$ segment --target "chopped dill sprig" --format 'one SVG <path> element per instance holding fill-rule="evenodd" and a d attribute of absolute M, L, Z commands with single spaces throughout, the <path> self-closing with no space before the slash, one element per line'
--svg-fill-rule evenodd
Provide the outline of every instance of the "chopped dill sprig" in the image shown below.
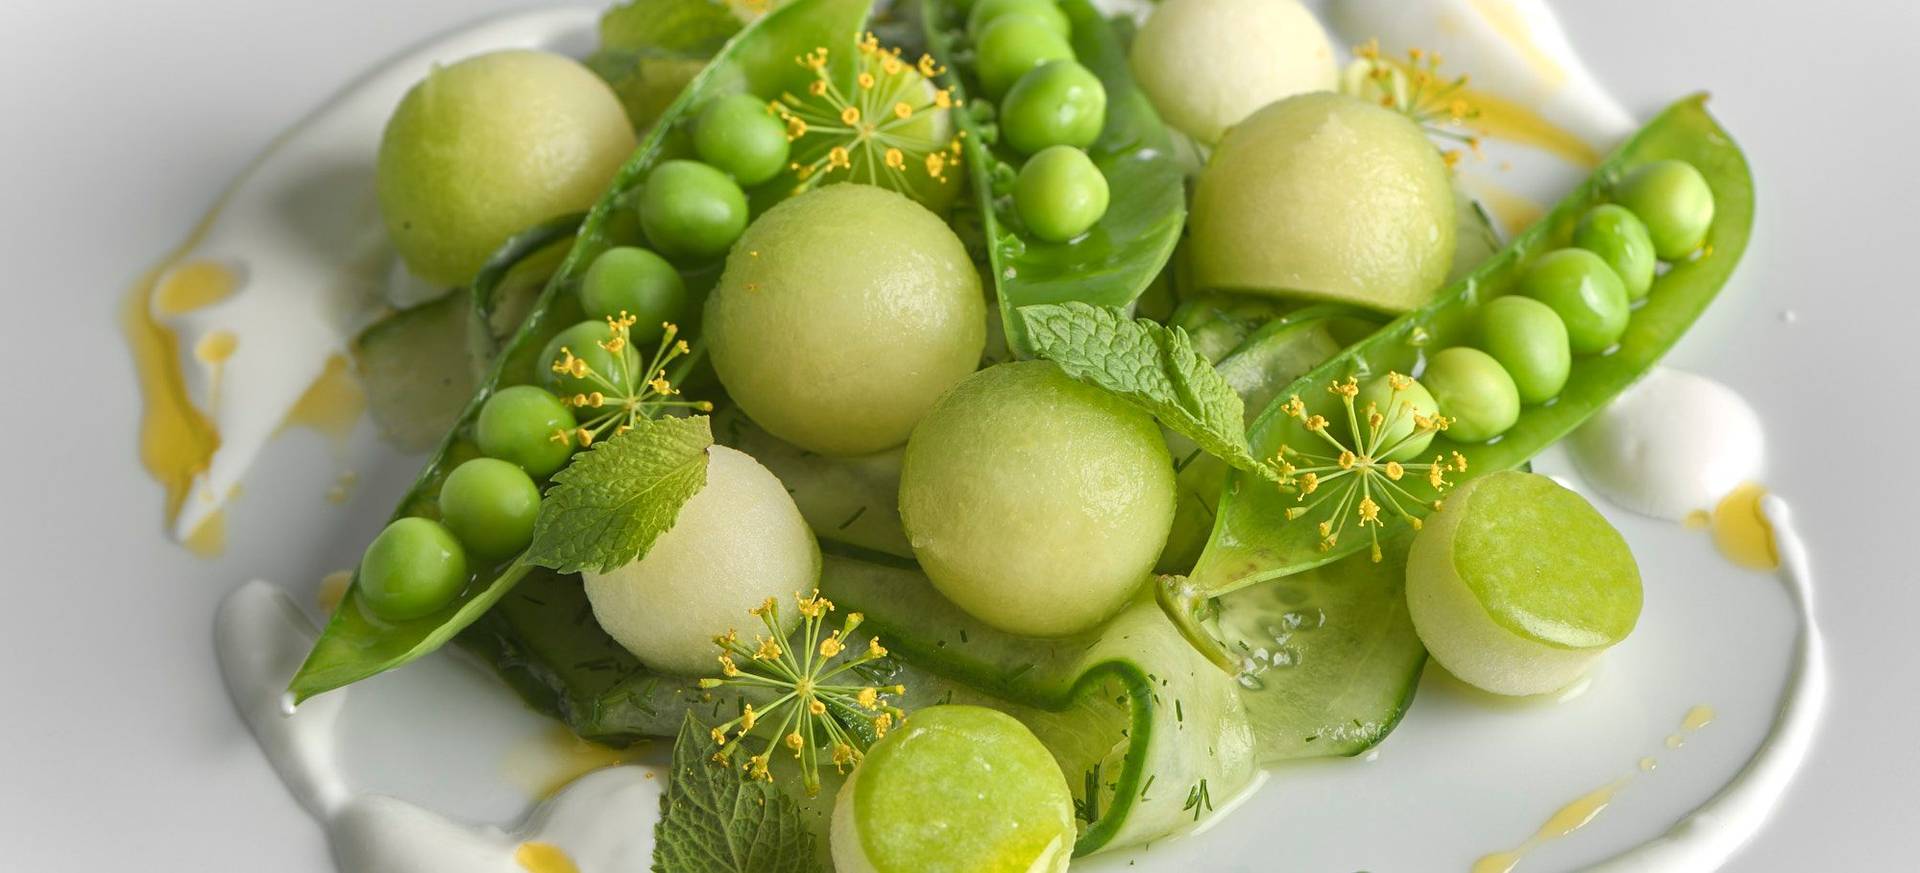
<path fill-rule="evenodd" d="M 1352 377 L 1329 384 L 1328 391 L 1339 398 L 1349 422 L 1344 440 L 1323 415 L 1309 413 L 1300 396 L 1293 395 L 1280 409 L 1321 441 L 1329 451 L 1311 451 L 1282 444 L 1271 461 L 1284 487 L 1292 487 L 1301 505 L 1288 508 L 1285 516 L 1290 521 L 1317 514 L 1321 551 L 1334 549 L 1350 520 L 1370 534 L 1372 561 L 1383 560 L 1379 539 L 1382 510 L 1404 519 L 1417 531 L 1424 515 L 1442 508 L 1441 499 L 1424 500 L 1399 483 L 1408 475 L 1421 476 L 1437 494 L 1451 486 L 1446 474 L 1466 471 L 1467 459 L 1456 451 L 1449 457 L 1436 455 L 1431 463 L 1405 463 L 1390 459 L 1415 440 L 1447 429 L 1450 420 L 1441 415 L 1426 416 L 1401 395 L 1413 386 L 1413 379 L 1393 371 L 1386 376 L 1391 392 L 1386 413 L 1371 402 L 1357 410 L 1358 381 Z M 1409 415 L 1413 426 L 1397 436 L 1394 432 L 1406 424 Z"/>
<path fill-rule="evenodd" d="M 1433 137 L 1458 144 L 1477 158 L 1482 156 L 1480 136 L 1464 128 L 1481 113 L 1470 99 L 1467 75 L 1463 74 L 1449 78 L 1438 72 L 1443 60 L 1439 54 L 1410 48 L 1404 61 L 1382 55 L 1376 39 L 1354 48 L 1355 57 L 1343 75 L 1343 90 L 1354 96 L 1370 100 L 1407 116 Z M 1443 149 L 1440 153 L 1450 168 L 1458 164 L 1462 156 L 1460 149 Z"/>
<path fill-rule="evenodd" d="M 656 417 L 667 408 L 684 408 L 707 413 L 713 409 L 711 402 L 679 400 L 680 389 L 670 383 L 668 365 L 692 351 L 687 342 L 677 339 L 678 326 L 665 322 L 659 347 L 644 365 L 631 343 L 630 330 L 638 319 L 624 312 L 618 318 L 607 317 L 608 338 L 596 343 L 611 356 L 612 365 L 609 372 L 601 372 L 567 346 L 560 347 L 561 356 L 551 363 L 551 371 L 588 383 L 594 390 L 561 397 L 562 401 L 574 409 L 578 425 L 574 430 L 557 430 L 550 439 L 562 443 L 575 443 L 582 448 L 590 447 L 595 441 L 630 430 L 638 419 Z"/>
<path fill-rule="evenodd" d="M 771 782 L 769 763 L 775 747 L 783 744 L 797 759 L 807 793 L 816 794 L 820 787 L 818 772 L 823 746 L 838 773 L 859 762 L 870 741 L 879 739 L 906 717 L 904 711 L 886 700 L 904 693 L 903 685 L 882 686 L 846 681 L 863 677 L 858 669 L 888 656 L 877 637 L 869 637 L 864 647 L 850 648 L 846 641 L 863 620 L 861 612 L 850 613 L 839 629 L 822 635 L 826 615 L 836 607 L 816 591 L 809 597 L 794 594 L 803 623 L 796 637 L 799 649 L 790 648 L 781 628 L 779 603 L 773 597 L 748 612 L 760 619 L 768 632 L 748 646 L 733 629 L 716 638 L 723 677 L 700 679 L 703 690 L 727 686 L 772 690 L 778 696 L 758 710 L 748 702 L 739 716 L 711 730 L 713 740 L 720 748 L 715 761 L 727 761 L 749 736 L 761 736 L 765 741 L 759 754 L 750 754 L 742 766 L 749 777 Z"/>

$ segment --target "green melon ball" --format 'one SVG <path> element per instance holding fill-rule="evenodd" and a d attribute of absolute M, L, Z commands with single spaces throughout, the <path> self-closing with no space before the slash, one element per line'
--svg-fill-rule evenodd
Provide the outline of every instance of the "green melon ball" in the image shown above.
<path fill-rule="evenodd" d="M 1399 113 L 1344 95 L 1317 93 L 1289 98 L 1257 112 L 1228 133 L 1198 178 L 1191 211 L 1192 263 L 1197 283 L 1206 287 L 1352 303 L 1390 313 L 1404 312 L 1429 302 L 1448 274 L 1455 242 L 1455 216 L 1450 176 L 1440 155 L 1415 123 Z"/>
<path fill-rule="evenodd" d="M 819 188 L 780 203 L 752 224 L 728 257 L 723 276 L 706 303 L 704 331 L 715 370 L 729 394 L 752 419 L 772 433 L 803 448 L 834 456 L 863 455 L 900 445 L 943 392 L 975 369 L 985 346 L 985 300 L 978 275 L 962 243 L 944 221 L 906 196 L 866 184 L 839 184 Z"/>
<path fill-rule="evenodd" d="M 1137 80 L 1167 123 L 1206 144 L 1218 143 L 1227 130 L 1264 106 L 1297 94 L 1336 90 L 1338 73 L 1328 34 L 1309 10 L 1293 0 L 1166 0 L 1155 7 L 1132 43 L 1130 63 Z"/>
<path fill-rule="evenodd" d="M 1017 719 L 990 708 L 962 705 L 941 705 L 920 709 L 871 748 L 835 797 L 829 841 L 835 869 L 841 873 L 1058 873 L 1067 869 L 1076 837 L 1072 797 L 1061 770 L 1047 747 Z"/>
<path fill-rule="evenodd" d="M 641 559 L 608 573 L 583 572 L 585 591 L 599 625 L 646 666 L 669 673 L 688 675 L 718 673 L 716 634 L 759 626 L 747 612 L 771 597 L 783 601 L 816 588 L 821 564 L 817 542 L 781 481 L 751 457 L 726 446 L 710 448 L 706 485 L 683 505 L 671 528 L 659 536 Z M 796 609 L 781 609 L 788 633 L 801 619 Z"/>
<path fill-rule="evenodd" d="M 1152 569 L 1167 540 L 1175 508 L 1175 478 L 1167 448 L 1152 417 L 1108 393 L 1070 378 L 1051 362 L 1028 361 L 994 366 L 968 377 L 944 396 L 914 431 L 903 462 L 899 510 L 914 553 L 936 587 L 958 606 L 989 625 L 1017 634 L 1058 637 L 1090 628 L 1122 608 Z"/>
<path fill-rule="evenodd" d="M 376 181 L 379 205 L 391 241 L 411 272 L 433 284 L 450 286 L 468 283 L 491 253 L 515 233 L 546 219 L 591 207 L 635 146 L 634 136 L 619 99 L 603 81 L 574 60 L 542 51 L 512 50 L 476 56 L 435 70 L 406 94 L 387 123 L 379 150 Z"/>
<path fill-rule="evenodd" d="M 1503 695 L 1543 694 L 1562 688 L 1579 678 L 1598 656 L 1632 632 L 1642 607 L 1641 579 L 1633 555 L 1621 535 L 1585 499 L 1543 475 L 1510 471 L 1492 473 L 1470 481 L 1445 497 L 1443 509 L 1428 518 L 1412 544 L 1407 567 L 1407 598 L 1416 630 L 1433 657 L 1458 678 L 1484 690 Z"/>

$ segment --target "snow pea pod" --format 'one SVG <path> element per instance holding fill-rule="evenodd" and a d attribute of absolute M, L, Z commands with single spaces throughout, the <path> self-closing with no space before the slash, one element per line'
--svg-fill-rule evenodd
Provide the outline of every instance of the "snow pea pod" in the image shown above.
<path fill-rule="evenodd" d="M 394 517 L 437 514 L 434 496 L 447 473 L 474 453 L 472 426 L 484 401 L 499 388 L 536 381 L 536 357 L 550 338 L 580 318 L 578 304 L 568 292 L 595 257 L 613 245 L 639 243 L 633 224 L 622 220 L 633 193 L 655 165 L 670 156 L 676 137 L 700 105 L 714 97 L 745 90 L 760 95 L 804 90 L 814 74 L 794 60 L 820 46 L 847 46 L 841 57 L 848 57 L 871 12 L 871 0 L 797 0 L 748 25 L 726 43 L 661 116 L 580 225 L 572 247 L 514 335 L 503 344 L 474 395 L 396 510 Z M 483 568 L 452 603 L 423 618 L 391 623 L 374 617 L 361 605 L 356 582 L 348 591 L 288 689 L 296 702 L 399 666 L 440 647 L 483 616 L 534 568 L 517 558 Z M 478 302 L 489 297 L 484 288 L 473 297 Z"/>
<path fill-rule="evenodd" d="M 1415 375 L 1429 353 L 1469 343 L 1479 303 L 1514 292 L 1525 264 L 1544 253 L 1567 245 L 1577 221 L 1591 206 L 1605 201 L 1612 184 L 1636 167 L 1660 159 L 1684 159 L 1703 173 L 1713 191 L 1716 213 L 1705 247 L 1695 257 L 1675 264 L 1655 281 L 1645 303 L 1633 312 L 1619 345 L 1605 354 L 1575 358 L 1568 383 L 1554 403 L 1524 408 L 1516 425 L 1491 445 L 1460 445 L 1440 435 L 1424 455 L 1462 453 L 1468 469 L 1447 475 L 1455 483 L 1483 473 L 1516 467 L 1575 428 L 1650 369 L 1696 320 L 1733 272 L 1748 242 L 1754 205 L 1752 176 L 1740 149 L 1704 108 L 1705 94 L 1675 102 L 1643 128 L 1539 222 L 1473 272 L 1444 290 L 1434 303 L 1403 316 L 1313 370 L 1280 393 L 1251 426 L 1250 439 L 1257 453 L 1271 455 L 1283 445 L 1311 447 L 1316 438 L 1280 408 L 1289 396 L 1299 395 L 1309 411 L 1341 423 L 1346 415 L 1328 385 L 1352 377 L 1364 379 L 1391 371 Z M 1324 564 L 1369 547 L 1369 533 L 1352 524 L 1333 547 L 1323 549 L 1316 525 L 1324 513 L 1287 520 L 1287 509 L 1301 505 L 1295 497 L 1237 472 L 1228 482 L 1210 541 L 1188 583 L 1174 598 L 1189 607 L 1229 591 Z M 1431 500 L 1437 492 L 1410 475 L 1402 483 L 1415 497 Z M 1382 511 L 1382 541 L 1407 523 Z"/>
<path fill-rule="evenodd" d="M 1023 305 L 1077 300 L 1103 306 L 1127 306 L 1146 289 L 1166 263 L 1185 225 L 1185 194 L 1182 173 L 1171 153 L 1171 136 L 1131 77 L 1125 50 L 1111 24 L 1086 0 L 1062 0 L 1059 5 L 1072 25 L 1070 41 L 1079 62 L 1099 78 L 1107 93 L 1107 117 L 1099 137 L 1086 152 L 1105 176 L 1110 190 L 1110 208 L 1085 236 L 1067 243 L 1048 243 L 1023 232 L 1013 209 L 1011 187 L 1020 157 L 1003 143 L 991 120 L 990 105 L 980 96 L 955 115 L 963 135 L 963 150 L 985 230 L 990 268 L 1010 345 L 1021 358 L 1033 356 L 1013 311 Z M 965 5 L 954 0 L 924 0 L 922 10 L 931 54 L 948 68 L 943 80 L 963 102 L 981 92 L 965 46 Z"/>

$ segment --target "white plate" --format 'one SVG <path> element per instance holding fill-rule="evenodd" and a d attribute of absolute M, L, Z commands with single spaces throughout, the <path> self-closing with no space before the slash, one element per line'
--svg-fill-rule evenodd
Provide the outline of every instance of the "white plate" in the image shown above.
<path fill-rule="evenodd" d="M 18 565 L 0 633 L 9 703 L 0 728 L 0 819 L 8 869 L 331 870 L 322 836 L 271 773 L 228 703 L 210 652 L 214 604 L 244 578 L 269 577 L 308 598 L 324 573 L 349 566 L 418 465 L 380 452 L 364 425 L 342 446 L 297 429 L 272 442 L 234 506 L 227 553 L 212 562 L 192 557 L 161 535 L 159 491 L 140 472 L 132 439 L 138 404 L 113 312 L 125 287 L 183 235 L 224 184 L 273 137 L 337 87 L 394 50 L 503 4 L 460 2 L 289 4 L 210 2 L 98 7 L 30 0 L 0 8 L 0 190 L 15 311 L 1 347 L 14 404 L 3 438 L 14 469 L 3 529 Z M 1767 484 L 1791 503 L 1812 555 L 1836 683 L 1820 742 L 1782 810 L 1735 866 L 1744 869 L 1877 869 L 1918 850 L 1910 788 L 1920 770 L 1903 732 L 1920 714 L 1911 687 L 1920 658 L 1907 633 L 1920 606 L 1902 502 L 1920 483 L 1904 457 L 1920 385 L 1906 361 L 1916 315 L 1910 258 L 1920 186 L 1909 156 L 1920 119 L 1902 88 L 1920 12 L 1903 3 L 1761 8 L 1738 2 L 1565 4 L 1562 13 L 1579 50 L 1629 108 L 1641 114 L 1701 86 L 1754 162 L 1761 198 L 1755 238 L 1737 277 L 1669 361 L 1731 384 L 1759 408 L 1770 438 Z M 1644 624 L 1577 699 L 1560 705 L 1497 706 L 1430 675 L 1406 721 L 1370 761 L 1319 762 L 1277 769 L 1257 797 L 1209 833 L 1085 868 L 1160 869 L 1465 870 L 1480 854 L 1518 844 L 1561 804 L 1632 773 L 1612 807 L 1576 836 L 1542 847 L 1521 869 L 1571 869 L 1657 836 L 1734 775 L 1765 735 L 1785 679 L 1795 623 L 1782 585 L 1723 563 L 1698 533 L 1610 511 L 1636 548 L 1649 582 Z M 526 757 L 544 730 L 474 665 L 440 656 L 357 689 L 345 716 L 345 758 L 355 783 L 475 821 L 512 822 L 527 808 Z M 1675 751 L 1663 744 L 1692 705 L 1713 705 L 1718 718 Z M 348 468 L 359 476 L 347 502 L 323 497 Z"/>

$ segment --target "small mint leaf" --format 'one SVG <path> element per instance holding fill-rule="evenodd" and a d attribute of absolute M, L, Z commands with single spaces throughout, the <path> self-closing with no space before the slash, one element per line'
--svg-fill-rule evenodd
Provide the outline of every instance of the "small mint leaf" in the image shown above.
<path fill-rule="evenodd" d="M 1215 368 L 1194 348 L 1185 330 L 1167 327 L 1146 319 L 1128 319 L 1122 310 L 1076 302 L 1024 306 L 1016 310 L 1036 355 L 1055 362 L 1070 376 L 1118 395 L 1155 416 L 1162 425 L 1189 439 L 1205 451 L 1240 469 L 1273 479 L 1271 468 L 1254 458 L 1245 434 L 1243 401 Z"/>
<path fill-rule="evenodd" d="M 644 557 L 657 537 L 672 526 L 682 506 L 706 484 L 708 455 L 713 440 L 707 416 L 638 420 L 631 430 L 595 444 L 553 477 L 555 484 L 546 494 L 535 524 L 534 538 L 526 558 L 530 563 L 565 573 L 584 571 L 608 572 Z"/>
<path fill-rule="evenodd" d="M 662 815 L 655 828 L 654 873 L 823 873 L 813 834 L 807 827 L 796 802 L 769 783 L 747 779 L 738 768 L 713 762 L 717 748 L 704 728 L 690 711 L 686 716 L 675 744 L 666 792 L 662 795 Z"/>

